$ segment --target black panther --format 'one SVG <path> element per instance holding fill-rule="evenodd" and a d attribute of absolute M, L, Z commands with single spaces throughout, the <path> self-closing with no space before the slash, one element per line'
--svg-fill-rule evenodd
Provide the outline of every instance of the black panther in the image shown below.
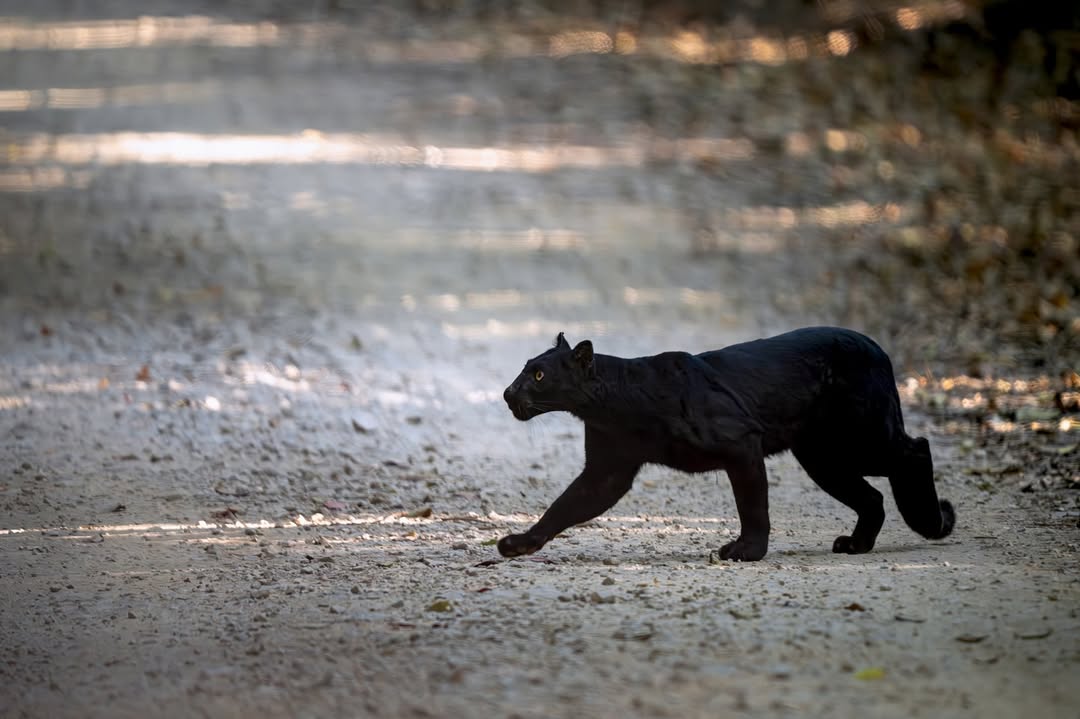
<path fill-rule="evenodd" d="M 942 539 L 952 532 L 956 515 L 950 502 L 937 499 L 929 442 L 906 435 L 891 363 L 885 352 L 867 336 L 843 328 L 811 327 L 695 355 L 684 352 L 667 352 L 650 357 L 626 358 L 596 354 L 588 339 L 572 348 L 560 332 L 552 348 L 530 360 L 503 395 L 515 418 L 524 421 L 551 411 L 568 411 L 585 423 L 585 467 L 531 529 L 501 538 L 497 550 L 507 558 L 536 552 L 565 529 L 592 519 L 613 507 L 629 489 L 643 464 L 659 464 L 686 472 L 725 470 L 731 482 L 741 527 L 740 536 L 720 549 L 722 559 L 756 561 L 767 553 L 770 525 L 765 457 L 790 449 L 814 482 L 858 515 L 853 532 L 836 538 L 832 552 L 854 554 L 870 552 L 885 519 L 883 497 L 863 477 L 887 476 L 900 514 L 911 529 L 927 539 Z"/>

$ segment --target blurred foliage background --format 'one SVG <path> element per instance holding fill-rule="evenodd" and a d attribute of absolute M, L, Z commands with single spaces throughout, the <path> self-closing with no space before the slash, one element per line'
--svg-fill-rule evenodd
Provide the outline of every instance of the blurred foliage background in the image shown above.
<path fill-rule="evenodd" d="M 646 332 L 670 296 L 683 312 L 713 310 L 715 323 L 770 331 L 812 322 L 844 324 L 873 334 L 916 381 L 907 397 L 951 418 L 1070 428 L 1080 389 L 1080 5 L 1068 2 L 949 0 L 520 1 L 428 0 L 413 2 L 117 2 L 12 4 L 3 8 L 0 39 L 5 69 L 0 95 L 5 160 L 0 179 L 0 284 L 15 334 L 37 332 L 34 308 L 123 308 L 130 317 L 173 317 L 183 301 L 217 302 L 234 316 L 292 298 L 303 308 L 375 306 L 384 293 L 398 310 L 473 308 L 560 320 L 597 301 L 646 306 L 644 286 L 653 286 L 658 309 L 634 314 Z M 536 290 L 528 303 L 513 291 Z"/>

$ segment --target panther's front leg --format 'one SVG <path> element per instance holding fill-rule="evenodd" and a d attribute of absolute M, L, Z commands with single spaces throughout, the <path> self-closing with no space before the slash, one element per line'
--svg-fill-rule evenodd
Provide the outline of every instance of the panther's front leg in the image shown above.
<path fill-rule="evenodd" d="M 561 532 L 570 527 L 591 520 L 611 508 L 631 487 L 640 465 L 636 464 L 618 464 L 587 460 L 585 469 L 556 500 L 533 527 L 521 534 L 511 534 L 499 540 L 497 547 L 503 557 L 512 557 L 534 553 Z"/>
<path fill-rule="evenodd" d="M 768 485 L 764 459 L 760 451 L 755 449 L 744 454 L 727 464 L 726 468 L 733 491 L 740 522 L 740 533 L 737 539 L 723 546 L 720 551 L 720 558 L 738 561 L 757 561 L 764 557 L 767 551 L 770 528 L 768 505 Z"/>

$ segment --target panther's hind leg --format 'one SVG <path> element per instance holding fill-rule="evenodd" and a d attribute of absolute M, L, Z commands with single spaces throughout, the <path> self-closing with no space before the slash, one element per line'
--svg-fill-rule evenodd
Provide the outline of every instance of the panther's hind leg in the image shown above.
<path fill-rule="evenodd" d="M 940 539 L 950 534 L 955 523 L 955 512 L 948 500 L 939 500 L 934 483 L 932 459 L 928 442 L 925 438 L 912 438 L 904 436 L 901 441 L 901 447 L 897 457 L 893 461 L 888 476 L 898 509 L 908 526 L 920 535 L 929 539 Z"/>
<path fill-rule="evenodd" d="M 852 534 L 838 536 L 833 545 L 833 552 L 838 553 L 856 554 L 869 552 L 873 547 L 884 521 L 883 497 L 881 493 L 873 487 L 857 472 L 838 464 L 832 457 L 837 452 L 825 450 L 822 446 L 804 445 L 793 449 L 793 453 L 813 481 L 833 497 L 856 512 L 858 518 Z"/>

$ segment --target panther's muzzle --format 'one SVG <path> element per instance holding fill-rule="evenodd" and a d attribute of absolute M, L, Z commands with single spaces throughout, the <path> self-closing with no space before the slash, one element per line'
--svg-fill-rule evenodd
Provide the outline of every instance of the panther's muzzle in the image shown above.
<path fill-rule="evenodd" d="M 531 411 L 531 406 L 527 398 L 522 396 L 517 385 L 512 383 L 504 392 L 503 397 L 512 413 L 515 418 L 522 421 L 530 419 L 533 415 Z"/>

